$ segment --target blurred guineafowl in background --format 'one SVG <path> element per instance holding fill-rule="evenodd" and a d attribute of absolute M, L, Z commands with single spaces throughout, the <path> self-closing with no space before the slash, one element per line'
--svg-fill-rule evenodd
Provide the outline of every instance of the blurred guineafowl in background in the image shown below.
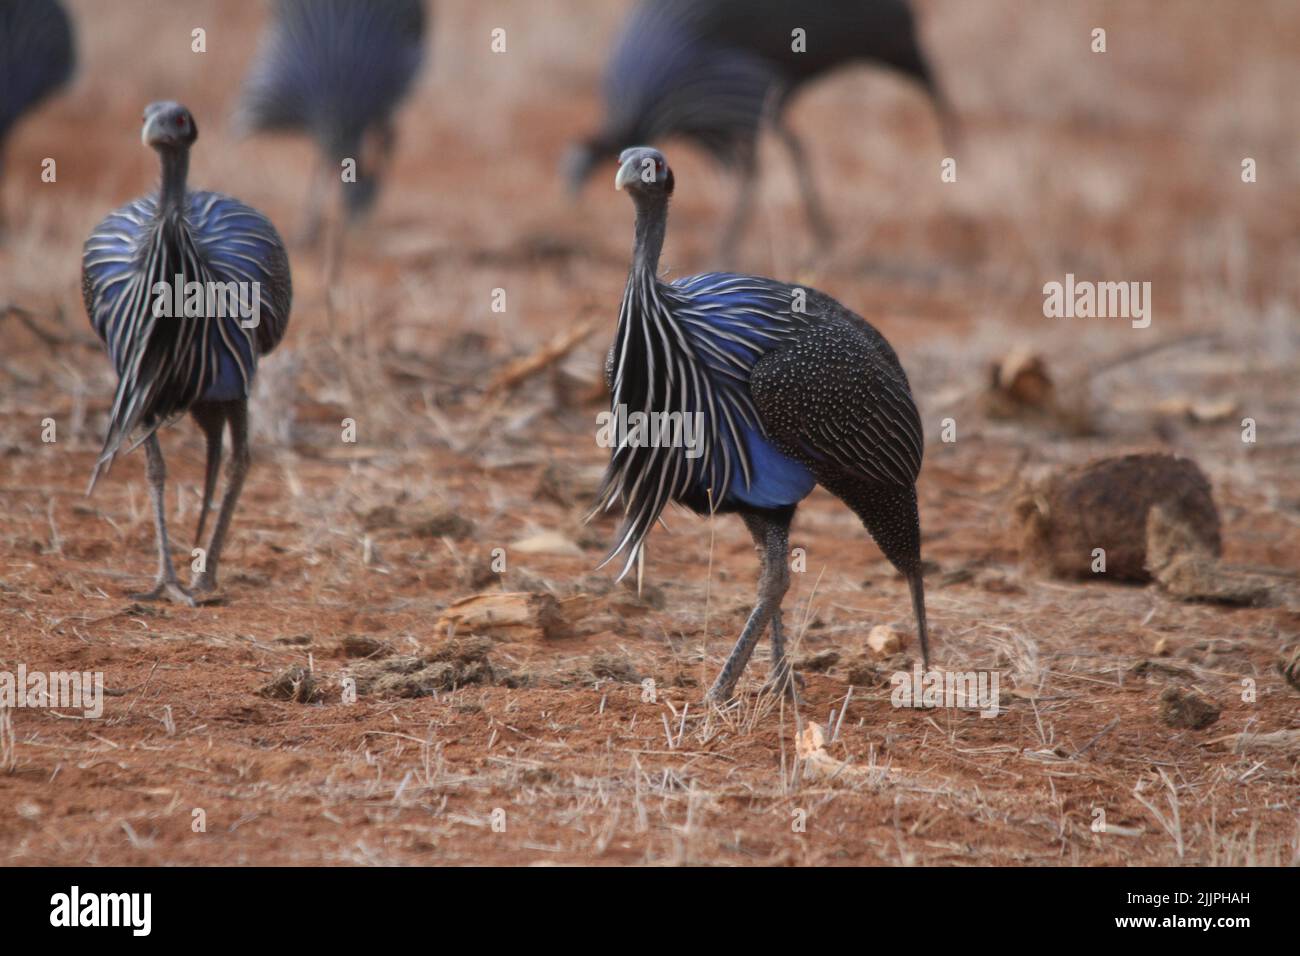
<path fill-rule="evenodd" d="M 138 431 L 147 453 L 147 471 L 156 526 L 160 570 L 153 591 L 135 597 L 194 603 L 192 595 L 178 584 L 169 551 L 164 498 L 165 467 L 156 430 L 189 411 L 207 439 L 207 467 L 196 541 L 201 541 L 221 465 L 223 433 L 228 424 L 233 445 L 224 495 L 206 555 L 206 567 L 194 577 L 193 592 L 215 590 L 220 553 L 250 464 L 247 404 L 259 358 L 274 349 L 286 331 L 292 294 L 288 257 L 277 231 L 261 213 L 221 193 L 189 191 L 186 183 L 190 149 L 198 135 L 191 112 L 177 103 L 159 102 L 146 107 L 141 140 L 160 154 L 161 190 L 115 210 L 89 236 L 83 252 L 83 297 L 93 328 L 105 344 L 119 378 L 105 441 L 89 489 Z M 183 297 L 183 309 L 172 304 Z"/>
<path fill-rule="evenodd" d="M 75 60 L 71 22 L 58 0 L 0 0 L 0 184 L 3 172 L 4 145 L 11 128 L 19 118 L 66 83 L 71 77 Z M 4 226 L 3 206 L 0 206 L 0 231 Z"/>
<path fill-rule="evenodd" d="M 757 603 L 708 697 L 719 704 L 729 699 L 759 637 L 771 626 L 773 684 L 791 692 L 780 605 L 788 586 L 788 532 L 796 507 L 819 483 L 856 512 L 887 558 L 909 582 L 922 654 L 928 668 L 928 642 L 920 554 L 920 527 L 915 485 L 923 454 L 922 427 L 906 376 L 893 349 L 873 327 L 827 295 L 761 277 L 712 273 L 663 282 L 656 275 L 675 178 L 660 151 L 638 146 L 623 152 L 614 185 L 629 189 L 636 211 L 633 259 L 606 368 L 615 418 L 643 413 L 674 441 L 656 442 L 634 432 L 614 446 L 593 513 L 620 505 L 625 517 L 606 562 L 625 554 L 622 575 L 641 559 L 644 540 L 670 500 L 702 513 L 735 512 L 742 516 L 762 557 Z M 694 441 L 688 441 L 691 421 L 699 423 Z"/>
<path fill-rule="evenodd" d="M 276 0 L 272 20 L 246 82 L 236 124 L 245 130 L 306 132 L 315 139 L 321 154 L 320 168 L 312 183 L 305 233 L 309 242 L 319 234 L 325 191 L 332 176 L 342 181 L 344 206 L 349 222 L 359 217 L 372 206 L 384 171 L 389 164 L 396 139 L 393 112 L 409 91 L 422 63 L 426 18 L 422 0 Z M 343 168 L 349 160 L 355 169 Z"/>
<path fill-rule="evenodd" d="M 757 138 L 764 120 L 768 118 L 791 157 L 810 224 L 819 243 L 828 242 L 831 230 L 814 187 L 803 146 L 785 118 L 785 108 L 804 84 L 847 64 L 863 62 L 888 66 L 921 84 L 934 103 L 946 132 L 952 130 L 950 110 L 921 50 L 909 0 L 642 0 L 625 26 L 606 70 L 604 85 L 605 115 L 598 131 L 573 149 L 566 164 L 570 185 L 577 192 L 598 163 L 615 158 L 623 148 L 677 136 L 694 142 L 727 168 L 737 170 L 741 180 L 736 205 L 719 245 L 724 258 L 731 258 L 752 210 L 753 181 L 757 172 Z"/>

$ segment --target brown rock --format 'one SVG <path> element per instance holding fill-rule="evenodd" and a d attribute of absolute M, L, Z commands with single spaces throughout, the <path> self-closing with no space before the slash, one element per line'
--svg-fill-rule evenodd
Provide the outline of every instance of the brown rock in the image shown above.
<path fill-rule="evenodd" d="M 1160 698 L 1160 714 L 1163 721 L 1170 726 L 1197 730 L 1205 728 L 1219 719 L 1222 710 L 1214 702 L 1194 691 L 1172 686 L 1165 689 Z"/>
<path fill-rule="evenodd" d="M 889 626 L 884 624 L 874 626 L 869 633 L 866 642 L 868 648 L 878 657 L 888 657 L 900 651 L 902 646 L 902 640 L 900 634 Z"/>
<path fill-rule="evenodd" d="M 1093 577 L 1093 549 L 1104 548 L 1107 578 L 1143 582 L 1152 580 L 1147 564 L 1148 516 L 1157 505 L 1168 519 L 1187 529 L 1192 544 L 1179 545 L 1192 548 L 1196 554 L 1217 557 L 1221 551 L 1220 520 L 1211 495 L 1209 482 L 1194 462 L 1158 452 L 1103 459 L 1055 473 L 1024 487 L 1014 507 L 1020 529 L 1022 558 L 1058 577 Z"/>

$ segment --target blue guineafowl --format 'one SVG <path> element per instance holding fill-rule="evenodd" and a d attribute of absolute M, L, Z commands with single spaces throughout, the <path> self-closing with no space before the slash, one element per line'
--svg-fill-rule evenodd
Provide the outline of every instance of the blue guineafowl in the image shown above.
<path fill-rule="evenodd" d="M 920 84 L 934 102 L 947 136 L 956 131 L 949 108 L 919 44 L 909 0 L 642 0 L 626 23 L 606 70 L 604 85 L 605 114 L 599 130 L 573 149 L 566 163 L 570 185 L 576 192 L 598 164 L 616 157 L 623 148 L 678 137 L 691 141 L 740 176 L 738 199 L 719 245 L 723 258 L 731 258 L 752 211 L 753 182 L 757 174 L 757 137 L 767 117 L 792 159 L 809 222 L 819 242 L 827 242 L 831 231 L 811 176 L 802 143 L 785 120 L 786 106 L 804 85 L 852 62 L 888 66 Z"/>
<path fill-rule="evenodd" d="M 922 427 L 906 375 L 893 349 L 870 324 L 825 294 L 756 276 L 710 273 L 665 283 L 656 275 L 675 178 L 662 153 L 646 146 L 623 151 L 614 185 L 629 190 L 636 209 L 633 259 L 606 368 L 614 414 L 693 417 L 701 424 L 694 449 L 672 441 L 625 440 L 614 448 L 592 513 L 620 506 L 625 518 L 606 562 L 622 555 L 624 575 L 641 557 L 645 539 L 670 500 L 702 513 L 737 512 L 744 520 L 762 556 L 758 600 L 731 655 L 708 693 L 714 702 L 728 701 L 759 637 L 770 627 L 775 685 L 793 693 L 782 628 L 781 604 L 789 583 L 788 530 L 798 504 L 819 484 L 844 501 L 859 517 L 886 557 L 908 580 L 923 658 L 928 666 L 928 639 L 922 577 L 916 484 L 923 453 Z"/>
<path fill-rule="evenodd" d="M 136 597 L 194 603 L 193 594 L 215 590 L 220 556 L 250 462 L 247 405 L 259 359 L 274 349 L 287 330 L 292 294 L 289 261 L 281 238 L 269 220 L 256 210 L 222 193 L 189 190 L 187 183 L 190 150 L 199 134 L 191 111 L 172 101 L 148 105 L 143 118 L 142 141 L 157 152 L 161 165 L 161 189 L 111 212 L 89 235 L 83 253 L 83 297 L 91 324 L 105 345 L 118 377 L 106 438 L 91 479 L 90 490 L 120 452 L 143 442 L 156 529 L 159 568 L 154 590 Z M 229 426 L 232 448 L 225 490 L 206 554 L 206 566 L 187 589 L 180 587 L 171 559 L 165 516 L 165 468 L 157 430 L 188 411 L 205 434 L 207 445 L 205 486 L 196 539 L 201 542 L 221 466 L 224 430 Z"/>
<path fill-rule="evenodd" d="M 74 69 L 75 59 L 71 21 L 58 0 L 0 0 L 0 172 L 3 172 L 4 144 L 11 128 L 19 119 L 68 82 Z M 0 208 L 0 227 L 3 227 L 3 210 Z"/>
<path fill-rule="evenodd" d="M 325 183 L 331 175 L 343 183 L 343 203 L 349 220 L 356 220 L 372 206 L 385 168 L 390 162 L 396 136 L 393 114 L 411 87 L 423 62 L 426 15 L 423 0 L 276 0 L 273 18 L 248 76 L 237 118 L 239 126 L 249 130 L 306 132 L 316 139 L 322 166 L 311 186 L 305 238 L 315 239 L 321 223 Z M 343 177 L 342 163 L 355 161 L 355 179 Z"/>

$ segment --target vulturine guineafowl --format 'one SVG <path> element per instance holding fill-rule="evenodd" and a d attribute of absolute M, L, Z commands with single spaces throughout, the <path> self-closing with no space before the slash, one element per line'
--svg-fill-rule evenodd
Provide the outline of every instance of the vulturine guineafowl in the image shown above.
<path fill-rule="evenodd" d="M 740 176 L 738 199 L 719 245 L 724 259 L 732 257 L 752 211 L 753 182 L 757 173 L 757 137 L 767 117 L 792 158 L 809 222 L 819 242 L 828 242 L 831 230 L 816 191 L 801 141 L 785 119 L 786 106 L 803 85 L 849 63 L 873 63 L 890 67 L 921 84 L 934 103 L 947 135 L 955 128 L 946 101 L 920 47 L 909 0 L 642 0 L 625 26 L 606 70 L 604 84 L 605 115 L 598 131 L 573 149 L 566 163 L 570 185 L 576 193 L 599 163 L 615 158 L 623 148 L 679 136 L 693 142 Z"/>
<path fill-rule="evenodd" d="M 423 0 L 275 0 L 272 19 L 245 84 L 236 124 L 245 130 L 306 132 L 316 140 L 322 158 L 311 188 L 305 238 L 313 240 L 320 229 L 325 188 L 332 177 L 341 182 L 344 208 L 350 221 L 362 216 L 373 204 L 381 178 L 390 161 L 396 138 L 393 114 L 410 89 L 423 61 L 426 15 Z M 345 178 L 344 162 L 355 161 L 355 179 Z"/>
<path fill-rule="evenodd" d="M 186 186 L 190 149 L 197 137 L 196 123 L 187 108 L 172 101 L 148 105 L 143 118 L 142 140 L 159 154 L 162 173 L 160 190 L 111 212 L 90 234 L 83 253 L 83 296 L 93 328 L 103 341 L 119 378 L 106 437 L 89 489 L 129 442 L 145 445 L 160 568 L 154 590 L 136 597 L 194 603 L 191 592 L 179 586 L 171 559 L 165 517 L 165 468 L 157 430 L 188 411 L 207 437 L 207 460 L 203 501 L 195 540 L 200 543 L 220 471 L 224 430 L 228 424 L 233 445 L 224 494 L 206 554 L 206 567 L 193 578 L 192 591 L 200 593 L 216 589 L 219 558 L 250 463 L 247 405 L 259 359 L 274 349 L 286 331 L 292 296 L 289 262 L 281 238 L 265 215 L 221 193 L 192 191 Z"/>
<path fill-rule="evenodd" d="M 72 28 L 68 15 L 58 0 L 0 0 L 0 174 L 3 173 L 4 145 L 11 128 L 20 117 L 68 82 L 75 64 Z M 4 226 L 3 208 L 0 206 L 0 230 Z"/>
<path fill-rule="evenodd" d="M 675 178 L 660 151 L 638 146 L 621 153 L 615 186 L 630 191 L 636 211 L 633 259 L 606 368 L 614 415 L 644 413 L 647 421 L 682 424 L 658 429 L 658 435 L 686 436 L 688 420 L 699 422 L 693 449 L 681 441 L 647 441 L 644 429 L 615 446 L 592 514 L 620 505 L 625 518 L 606 562 L 623 555 L 622 575 L 641 559 L 644 541 L 669 500 L 701 513 L 734 512 L 742 516 L 762 556 L 758 600 L 730 656 L 708 694 L 716 702 L 728 701 L 760 635 L 771 627 L 774 682 L 791 691 L 780 607 L 788 585 L 788 530 L 797 505 L 820 483 L 857 514 L 885 555 L 909 582 L 923 659 L 928 667 L 928 640 L 922 577 L 916 483 L 923 455 L 922 425 L 903 369 L 892 347 L 869 323 L 823 293 L 755 276 L 711 273 L 664 282 L 656 275 Z"/>

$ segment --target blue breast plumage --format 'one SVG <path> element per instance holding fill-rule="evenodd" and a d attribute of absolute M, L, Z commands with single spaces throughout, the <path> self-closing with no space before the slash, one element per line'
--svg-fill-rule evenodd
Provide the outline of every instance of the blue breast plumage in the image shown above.
<path fill-rule="evenodd" d="M 742 464 L 731 470 L 725 492 L 717 503 L 725 508 L 738 503 L 773 509 L 799 502 L 810 493 L 816 481 L 803 465 L 783 454 L 767 438 L 749 396 L 749 380 L 756 361 L 801 325 L 791 311 L 791 289 L 771 282 L 757 282 L 753 277 L 721 273 L 707 273 L 677 280 L 668 286 L 685 294 L 687 302 L 674 306 L 673 312 L 729 408 L 734 410 L 735 428 L 721 428 L 718 439 L 723 446 L 712 450 L 716 462 L 708 474 L 720 473 L 724 458 Z"/>

